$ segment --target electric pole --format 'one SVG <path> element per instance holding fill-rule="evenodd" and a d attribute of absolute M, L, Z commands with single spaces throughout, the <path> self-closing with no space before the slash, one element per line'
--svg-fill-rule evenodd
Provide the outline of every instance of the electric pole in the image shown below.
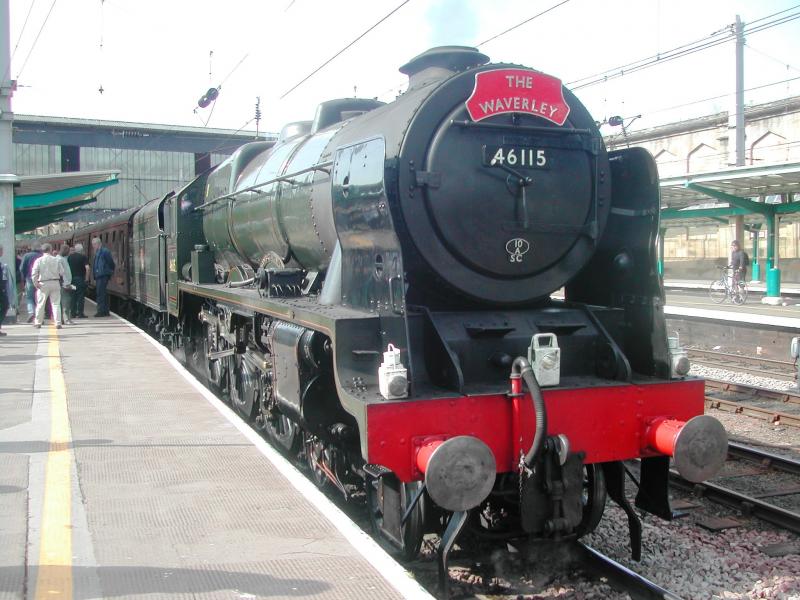
<path fill-rule="evenodd" d="M 736 15 L 735 28 L 735 67 L 736 71 L 735 80 L 735 103 L 733 119 L 729 119 L 729 127 L 733 127 L 735 131 L 735 166 L 745 166 L 745 126 L 744 103 L 744 48 L 745 44 L 744 31 L 744 25 L 741 20 L 739 15 Z"/>
<path fill-rule="evenodd" d="M 3 76 L 0 80 L 0 243 L 3 247 L 4 255 L 0 260 L 8 266 L 7 270 L 11 279 L 13 296 L 8 299 L 12 307 L 16 306 L 16 292 L 15 233 L 13 191 L 14 186 L 19 180 L 13 172 L 12 145 L 12 132 L 13 114 L 11 108 L 11 98 L 16 83 L 11 80 L 10 55 L 10 15 L 9 0 L 0 0 L 0 72 Z M 16 310 L 11 308 L 8 313 L 10 320 L 16 320 Z"/>

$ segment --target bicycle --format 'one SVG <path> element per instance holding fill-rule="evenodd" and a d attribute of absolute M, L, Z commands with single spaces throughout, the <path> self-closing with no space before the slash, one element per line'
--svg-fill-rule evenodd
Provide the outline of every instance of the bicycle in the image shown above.
<path fill-rule="evenodd" d="M 729 267 L 719 267 L 721 274 L 720 279 L 713 281 L 709 288 L 709 296 L 714 303 L 721 304 L 728 298 L 736 305 L 741 305 L 745 303 L 748 295 L 748 290 L 746 282 L 741 277 L 734 286 L 733 280 L 733 270 Z"/>

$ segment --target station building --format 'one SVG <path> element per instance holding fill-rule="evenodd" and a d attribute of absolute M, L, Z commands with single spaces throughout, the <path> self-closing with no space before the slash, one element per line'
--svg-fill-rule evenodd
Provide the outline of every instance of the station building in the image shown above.
<path fill-rule="evenodd" d="M 47 234 L 99 220 L 119 211 L 139 205 L 190 182 L 200 173 L 222 161 L 241 145 L 253 141 L 275 141 L 278 135 L 246 130 L 237 131 L 224 129 L 26 115 L 16 113 L 13 124 L 13 147 L 15 172 L 20 176 L 89 171 L 119 170 L 118 184 L 106 188 L 95 202 L 65 215 L 61 221 L 39 230 L 37 234 Z"/>
<path fill-rule="evenodd" d="M 746 167 L 735 167 L 735 131 L 729 128 L 729 113 L 723 112 L 633 132 L 607 136 L 606 142 L 610 149 L 638 146 L 648 149 L 656 159 L 662 184 L 662 207 L 663 267 L 665 279 L 712 279 L 719 276 L 717 268 L 728 261 L 730 242 L 738 237 L 754 264 L 753 274 L 763 280 L 768 260 L 772 257 L 772 266 L 780 266 L 783 282 L 800 282 L 800 215 L 791 204 L 800 200 L 800 97 L 790 97 L 783 100 L 747 107 L 745 111 Z M 758 195 L 748 195 L 748 199 L 772 210 L 757 212 L 739 210 L 733 204 L 724 202 L 724 195 L 693 200 L 691 208 L 702 209 L 703 218 L 689 218 L 686 210 L 672 209 L 670 198 L 681 194 L 669 194 L 669 185 L 684 186 L 702 174 L 724 186 L 732 182 L 732 177 L 747 174 L 751 180 L 764 185 L 741 188 Z M 768 224 L 766 215 L 773 215 L 776 222 Z M 781 193 L 770 193 L 772 188 Z M 768 238 L 773 229 L 773 240 Z"/>

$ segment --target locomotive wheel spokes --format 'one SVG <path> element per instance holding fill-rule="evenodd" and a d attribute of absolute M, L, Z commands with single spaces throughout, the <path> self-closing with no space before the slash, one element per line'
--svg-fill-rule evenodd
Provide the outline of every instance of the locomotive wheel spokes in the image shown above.
<path fill-rule="evenodd" d="M 607 493 L 603 471 L 600 465 L 592 464 L 584 465 L 584 487 L 582 499 L 583 507 L 583 517 L 577 529 L 578 536 L 582 536 L 592 532 L 599 524 L 603 514 L 606 502 Z"/>
<path fill-rule="evenodd" d="M 276 410 L 265 412 L 264 419 L 264 428 L 267 435 L 280 449 L 291 456 L 296 454 L 299 449 L 299 441 L 298 428 L 296 424 L 283 414 Z"/>
<path fill-rule="evenodd" d="M 373 528 L 385 547 L 390 553 L 403 560 L 414 560 L 419 554 L 425 530 L 426 494 L 422 494 L 405 522 L 401 523 L 402 518 L 408 507 L 422 486 L 422 482 L 405 483 L 398 481 L 394 475 L 389 474 L 379 478 L 369 477 L 366 482 L 367 507 Z M 384 515 L 385 497 L 387 493 L 395 493 L 394 490 L 399 490 L 400 506 L 393 506 L 391 515 Z M 388 531 L 399 522 L 399 535 L 394 535 Z"/>
<path fill-rule="evenodd" d="M 331 478 L 336 478 L 332 471 L 332 462 L 330 453 L 326 448 L 324 442 L 314 435 L 304 433 L 304 441 L 305 453 L 308 466 L 311 471 L 313 480 L 320 489 L 324 489 L 327 485 L 332 483 Z"/>
<path fill-rule="evenodd" d="M 221 361 L 217 359 L 209 359 L 209 353 L 217 351 L 220 349 L 213 331 L 211 327 L 206 326 L 205 331 L 203 351 L 203 362 L 204 370 L 209 386 L 213 392 L 219 394 L 224 388 L 224 383 L 225 369 Z"/>
<path fill-rule="evenodd" d="M 258 383 L 255 374 L 239 353 L 228 357 L 229 389 L 229 396 L 232 407 L 244 418 L 248 421 L 253 420 L 258 404 Z"/>
<path fill-rule="evenodd" d="M 190 370 L 200 379 L 206 378 L 204 333 L 200 327 L 194 327 L 188 334 L 184 334 L 183 339 L 187 364 Z"/>

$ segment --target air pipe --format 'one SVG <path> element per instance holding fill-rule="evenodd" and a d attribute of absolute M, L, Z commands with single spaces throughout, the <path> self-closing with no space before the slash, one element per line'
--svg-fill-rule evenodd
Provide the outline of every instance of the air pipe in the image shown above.
<path fill-rule="evenodd" d="M 545 405 L 541 390 L 528 360 L 522 357 L 517 357 L 512 364 L 511 380 L 512 384 L 512 392 L 516 394 L 521 393 L 520 379 L 524 381 L 531 395 L 535 414 L 535 432 L 532 444 L 524 458 L 525 465 L 529 468 L 533 466 L 543 449 L 547 431 L 547 418 Z"/>

